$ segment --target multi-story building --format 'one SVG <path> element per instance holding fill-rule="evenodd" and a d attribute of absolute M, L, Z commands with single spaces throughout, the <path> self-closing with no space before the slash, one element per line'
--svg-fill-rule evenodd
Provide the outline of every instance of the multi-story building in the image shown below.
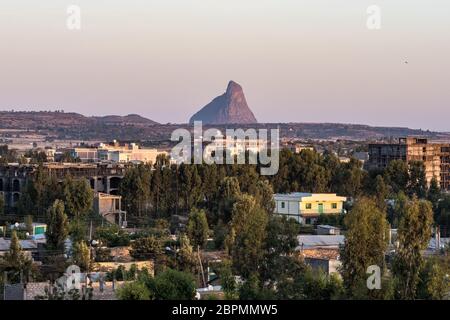
<path fill-rule="evenodd" d="M 304 150 L 314 151 L 314 147 L 313 146 L 305 145 L 297 143 L 294 144 L 290 143 L 284 143 L 281 148 L 285 148 L 296 154 L 299 154 Z"/>
<path fill-rule="evenodd" d="M 120 145 L 115 141 L 112 145 L 100 144 L 98 148 L 98 157 L 99 161 L 107 161 L 123 163 L 132 162 L 155 163 L 158 155 L 168 155 L 168 153 L 163 151 L 158 151 L 157 149 L 141 148 L 135 143 Z"/>
<path fill-rule="evenodd" d="M 231 156 L 237 156 L 246 152 L 257 154 L 268 148 L 268 144 L 267 140 L 261 139 L 238 139 L 234 137 L 227 137 L 225 138 L 217 139 L 210 143 L 207 143 L 204 148 L 204 153 L 210 155 L 215 154 L 218 150 L 224 151 Z"/>
<path fill-rule="evenodd" d="M 397 143 L 381 143 L 369 145 L 369 159 L 366 164 L 366 169 L 384 169 L 392 160 L 402 160 L 407 162 L 414 161 L 423 161 L 427 183 L 430 184 L 431 180 L 435 177 L 443 190 L 450 190 L 450 143 L 432 143 L 423 138 L 407 137 L 409 138 L 400 138 Z"/>
<path fill-rule="evenodd" d="M 335 214 L 335 215 L 343 213 L 344 211 L 343 205 L 347 198 L 338 196 L 335 194 L 324 194 L 302 193 L 296 192 L 298 193 L 280 194 L 274 194 L 275 208 L 274 213 L 286 216 L 288 218 L 293 218 L 298 222 L 304 224 L 314 224 L 317 220 L 319 216 L 323 214 L 328 215 Z"/>
<path fill-rule="evenodd" d="M 94 191 L 114 194 L 118 194 L 119 185 L 126 171 L 127 165 L 123 164 L 85 163 L 43 163 L 43 169 L 49 174 L 59 180 L 63 180 L 68 175 L 77 178 L 86 178 Z M 24 186 L 26 185 L 28 179 L 32 178 L 39 165 L 25 164 L 27 165 L 11 164 L 0 166 L 0 194 L 5 198 L 5 205 L 11 207 L 15 205 L 19 199 Z"/>
<path fill-rule="evenodd" d="M 111 144 L 105 144 L 101 143 L 95 147 L 76 147 L 63 150 L 63 151 L 67 152 L 74 158 L 80 159 L 81 162 L 97 162 L 102 161 L 122 163 L 132 162 L 155 163 L 158 155 L 162 154 L 167 155 L 167 152 L 159 151 L 156 149 L 142 148 L 134 143 L 121 145 L 115 141 Z"/>
<path fill-rule="evenodd" d="M 72 157 L 78 159 L 82 162 L 96 162 L 99 160 L 97 148 L 93 147 L 77 147 L 68 149 L 67 150 Z"/>
<path fill-rule="evenodd" d="M 99 192 L 95 192 L 93 204 L 94 212 L 100 215 L 105 218 L 108 222 L 113 223 L 117 223 L 122 226 L 126 219 L 126 211 L 122 211 L 121 200 L 121 196 L 117 195 L 113 195 Z"/>

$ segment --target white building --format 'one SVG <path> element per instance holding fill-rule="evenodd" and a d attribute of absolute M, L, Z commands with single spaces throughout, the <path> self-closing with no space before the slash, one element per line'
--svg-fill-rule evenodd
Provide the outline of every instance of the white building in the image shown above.
<path fill-rule="evenodd" d="M 275 208 L 274 213 L 287 216 L 289 218 L 293 218 L 298 222 L 304 224 L 314 224 L 319 216 L 323 214 L 329 215 L 330 214 L 339 214 L 344 213 L 343 205 L 346 200 L 346 197 L 341 197 L 334 194 L 324 194 L 302 193 L 292 193 L 288 194 L 274 194 Z"/>
<path fill-rule="evenodd" d="M 114 140 L 113 144 L 105 144 L 101 143 L 96 147 L 77 147 L 68 149 L 69 153 L 75 158 L 79 158 L 83 162 L 93 162 L 104 161 L 120 163 L 137 162 L 155 164 L 157 156 L 163 154 L 168 156 L 168 153 L 164 151 L 158 151 L 157 149 L 143 148 L 134 143 L 121 145 Z"/>
<path fill-rule="evenodd" d="M 158 155 L 163 154 L 168 155 L 167 152 L 162 152 L 155 149 L 140 148 L 139 146 L 133 143 L 120 146 L 115 143 L 114 145 L 110 145 L 100 144 L 98 148 L 98 157 L 100 161 L 107 161 L 123 163 L 131 162 L 135 162 L 150 163 L 154 164 Z"/>
<path fill-rule="evenodd" d="M 237 139 L 234 137 L 227 137 L 226 138 L 218 139 L 208 144 L 204 148 L 204 153 L 210 155 L 216 152 L 221 150 L 226 151 L 232 156 L 236 156 L 247 151 L 255 154 L 259 153 L 265 149 L 267 149 L 267 140 L 259 139 Z"/>

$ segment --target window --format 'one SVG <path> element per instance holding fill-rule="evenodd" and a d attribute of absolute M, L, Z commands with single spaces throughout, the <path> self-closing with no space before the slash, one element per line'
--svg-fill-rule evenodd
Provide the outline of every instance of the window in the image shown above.
<path fill-rule="evenodd" d="M 306 209 L 311 209 L 312 208 L 312 204 L 310 203 L 306 203 Z"/>
<path fill-rule="evenodd" d="M 281 208 L 284 209 L 285 207 L 285 202 L 281 202 Z"/>
<path fill-rule="evenodd" d="M 34 230 L 34 234 L 36 235 L 45 234 L 45 230 L 46 231 L 44 226 L 36 226 Z"/>
<path fill-rule="evenodd" d="M 337 209 L 337 203 L 332 203 L 332 209 Z"/>

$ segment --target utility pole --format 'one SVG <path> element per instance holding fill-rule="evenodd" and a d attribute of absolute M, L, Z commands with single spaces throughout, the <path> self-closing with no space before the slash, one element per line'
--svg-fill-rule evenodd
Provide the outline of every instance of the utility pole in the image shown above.
<path fill-rule="evenodd" d="M 3 294 L 4 294 L 3 300 L 6 300 L 6 290 L 7 280 L 8 282 L 7 277 L 7 273 L 8 272 L 4 271 L 4 279 L 3 283 L 4 282 L 3 286 L 4 286 L 3 290 Z"/>
<path fill-rule="evenodd" d="M 202 277 L 204 287 L 206 287 L 206 283 L 203 267 L 200 255 L 200 247 L 198 244 L 197 248 L 197 252 L 199 261 L 200 269 Z"/>
<path fill-rule="evenodd" d="M 179 195 L 179 171 L 178 164 L 176 164 L 176 215 L 178 215 L 178 211 Z"/>
<path fill-rule="evenodd" d="M 90 220 L 90 224 L 89 239 L 89 255 L 90 261 L 93 257 L 92 252 L 92 226 L 93 228 L 92 224 L 92 220 Z M 89 273 L 89 265 L 91 264 L 89 261 L 88 270 L 87 270 Z"/>

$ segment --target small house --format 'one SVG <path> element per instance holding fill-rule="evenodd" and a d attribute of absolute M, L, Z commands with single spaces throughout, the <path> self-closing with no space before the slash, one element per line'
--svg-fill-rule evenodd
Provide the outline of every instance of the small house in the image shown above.
<path fill-rule="evenodd" d="M 344 203 L 348 198 L 339 196 L 335 194 L 323 194 L 305 193 L 295 192 L 297 193 L 281 194 L 274 194 L 275 208 L 274 213 L 294 219 L 298 222 L 304 224 L 315 224 L 320 215 L 336 215 L 344 213 Z"/>

